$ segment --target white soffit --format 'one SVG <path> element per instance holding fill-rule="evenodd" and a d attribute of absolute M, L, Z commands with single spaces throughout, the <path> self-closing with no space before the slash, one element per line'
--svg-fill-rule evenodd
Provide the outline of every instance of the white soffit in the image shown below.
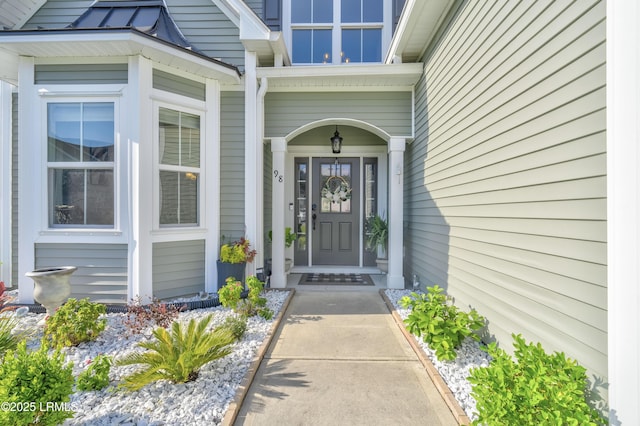
<path fill-rule="evenodd" d="M 216 62 L 196 54 L 130 30 L 118 31 L 84 31 L 80 30 L 60 31 L 52 31 L 42 30 L 22 33 L 0 34 L 0 53 L 18 56 L 27 56 L 39 58 L 69 58 L 71 62 L 79 57 L 107 57 L 141 55 L 154 61 L 177 69 L 181 69 L 197 75 L 218 80 L 223 84 L 240 84 L 240 75 L 235 67 Z M 2 70 L 6 79 L 11 81 L 13 76 L 17 79 L 17 68 L 11 72 L 6 69 Z M 15 71 L 15 76 L 11 75 Z"/>
<path fill-rule="evenodd" d="M 433 40 L 451 8 L 454 4 L 456 0 L 407 0 L 404 7 L 402 14 L 385 60 L 386 63 L 392 63 L 396 57 L 402 58 L 402 62 L 414 62 L 419 61 L 427 48 Z"/>
<path fill-rule="evenodd" d="M 287 91 L 304 90 L 308 91 L 321 90 L 336 90 L 345 89 L 356 90 L 360 88 L 376 91 L 393 90 L 411 90 L 423 72 L 423 65 L 419 63 L 411 64 L 360 64 L 338 65 L 298 66 L 272 68 L 257 68 L 257 78 L 268 78 L 269 92 L 276 91 Z"/>

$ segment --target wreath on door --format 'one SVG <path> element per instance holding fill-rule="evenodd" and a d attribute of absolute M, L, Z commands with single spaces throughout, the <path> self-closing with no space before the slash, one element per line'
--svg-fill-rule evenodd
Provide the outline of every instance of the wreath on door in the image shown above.
<path fill-rule="evenodd" d="M 322 197 L 329 200 L 334 203 L 343 202 L 349 200 L 351 196 L 352 189 L 349 184 L 344 177 L 340 176 L 331 176 L 326 181 L 321 192 Z"/>

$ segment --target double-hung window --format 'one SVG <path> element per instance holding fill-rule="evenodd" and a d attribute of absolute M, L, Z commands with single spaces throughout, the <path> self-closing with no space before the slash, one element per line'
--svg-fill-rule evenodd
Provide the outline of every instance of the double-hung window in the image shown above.
<path fill-rule="evenodd" d="M 201 171 L 201 115 L 160 107 L 159 112 L 159 222 L 160 227 L 175 226 L 199 226 L 199 187 Z"/>
<path fill-rule="evenodd" d="M 375 63 L 382 61 L 382 52 L 390 40 L 391 0 L 285 0 L 285 26 L 289 26 L 292 63 L 299 64 Z"/>
<path fill-rule="evenodd" d="M 48 184 L 48 221 L 50 227 L 114 227 L 114 173 L 115 139 L 114 102 L 48 102 L 47 107 L 47 152 Z"/>

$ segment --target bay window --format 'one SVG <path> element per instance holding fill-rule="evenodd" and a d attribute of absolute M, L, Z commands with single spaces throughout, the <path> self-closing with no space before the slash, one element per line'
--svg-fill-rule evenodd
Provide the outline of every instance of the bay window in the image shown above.
<path fill-rule="evenodd" d="M 172 226 L 197 226 L 199 222 L 199 200 L 201 133 L 200 128 L 201 120 L 199 115 L 166 108 L 159 108 L 159 223 L 161 227 Z"/>
<path fill-rule="evenodd" d="M 48 222 L 50 227 L 114 227 L 114 164 L 115 148 L 114 102 L 49 102 L 47 107 Z"/>

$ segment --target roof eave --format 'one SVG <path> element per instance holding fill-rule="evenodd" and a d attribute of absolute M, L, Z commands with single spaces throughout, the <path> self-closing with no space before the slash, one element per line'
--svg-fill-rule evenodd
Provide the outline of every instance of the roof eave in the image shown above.
<path fill-rule="evenodd" d="M 271 67 L 257 68 L 257 78 L 265 78 L 269 80 L 269 91 L 310 90 L 358 90 L 362 89 L 379 91 L 386 90 L 411 90 L 423 73 L 423 65 L 418 63 L 408 63 L 404 64 L 360 64 L 286 67 Z"/>
<path fill-rule="evenodd" d="M 0 50 L 11 55 L 36 57 L 40 58 L 53 57 L 96 57 L 141 55 L 160 63 L 208 78 L 216 79 L 225 84 L 240 84 L 241 74 L 237 67 L 178 46 L 131 28 L 102 28 L 100 29 L 65 29 L 0 31 Z M 17 67 L 15 71 L 17 79 Z"/>
<path fill-rule="evenodd" d="M 388 64 L 400 61 L 418 62 L 428 47 L 435 39 L 449 12 L 457 0 L 407 0 L 404 7 L 393 38 L 384 61 Z"/>

